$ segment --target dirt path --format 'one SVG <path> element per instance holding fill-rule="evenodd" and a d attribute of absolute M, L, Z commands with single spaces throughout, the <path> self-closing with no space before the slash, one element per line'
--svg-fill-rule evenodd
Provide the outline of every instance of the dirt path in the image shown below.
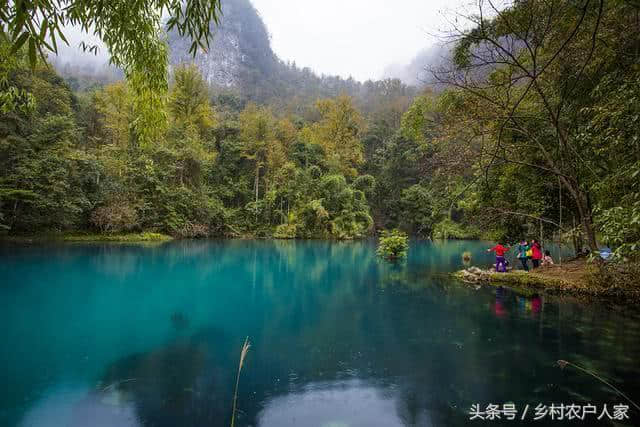
<path fill-rule="evenodd" d="M 529 274 L 539 276 L 546 278 L 562 280 L 578 286 L 586 284 L 587 280 L 587 263 L 585 258 L 582 258 L 566 262 L 561 265 L 557 264 L 547 267 L 540 267 L 530 272 Z"/>

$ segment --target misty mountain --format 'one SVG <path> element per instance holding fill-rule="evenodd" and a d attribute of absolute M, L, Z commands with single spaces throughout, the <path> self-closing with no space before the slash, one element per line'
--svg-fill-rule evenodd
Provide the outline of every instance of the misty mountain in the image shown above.
<path fill-rule="evenodd" d="M 451 59 L 451 51 L 449 47 L 441 44 L 436 44 L 422 50 L 407 64 L 394 64 L 387 66 L 382 75 L 386 78 L 398 78 L 406 84 L 420 87 L 423 86 L 434 86 L 435 82 L 430 70 L 440 68 L 447 65 Z"/>
<path fill-rule="evenodd" d="M 210 48 L 206 51 L 199 50 L 195 58 L 189 53 L 191 41 L 188 37 L 180 37 L 176 30 L 169 33 L 170 64 L 193 63 L 197 65 L 204 78 L 212 86 L 231 88 L 246 89 L 253 83 L 261 79 L 269 78 L 280 71 L 282 65 L 270 46 L 269 34 L 259 14 L 248 0 L 228 0 L 222 2 L 222 17 L 219 25 L 211 24 L 213 37 L 210 41 Z"/>
<path fill-rule="evenodd" d="M 189 52 L 190 40 L 173 32 L 169 34 L 170 58 L 171 65 L 194 62 L 213 89 L 232 91 L 243 99 L 261 103 L 280 104 L 294 98 L 298 100 L 314 100 L 318 98 L 336 96 L 343 92 L 356 97 L 363 88 L 363 84 L 351 78 L 345 79 L 335 76 L 319 76 L 308 68 L 300 68 L 294 63 L 284 63 L 272 50 L 268 31 L 261 17 L 249 0 L 228 0 L 223 2 L 222 17 L 219 25 L 212 24 L 213 39 L 207 52 L 199 51 L 195 58 Z"/>
<path fill-rule="evenodd" d="M 337 76 L 318 75 L 309 68 L 282 61 L 272 50 L 268 30 L 259 14 L 249 0 L 224 0 L 222 4 L 222 14 L 219 25 L 212 23 L 212 37 L 208 51 L 199 50 L 194 58 L 189 52 L 191 42 L 188 37 L 182 37 L 175 31 L 169 32 L 168 37 L 170 69 L 186 62 L 195 64 L 211 87 L 213 96 L 239 109 L 248 101 L 271 105 L 278 109 L 301 114 L 303 109 L 318 99 L 347 94 L 353 97 L 364 112 L 376 108 L 375 104 L 384 97 L 391 98 L 403 97 L 409 99 L 415 94 L 415 89 L 400 82 L 391 80 L 359 82 L 352 78 L 345 79 Z M 56 69 L 69 83 L 74 90 L 83 90 L 110 83 L 123 78 L 122 72 L 106 63 L 106 57 L 94 57 L 69 50 L 51 60 Z M 103 47 L 100 52 L 107 52 Z"/>

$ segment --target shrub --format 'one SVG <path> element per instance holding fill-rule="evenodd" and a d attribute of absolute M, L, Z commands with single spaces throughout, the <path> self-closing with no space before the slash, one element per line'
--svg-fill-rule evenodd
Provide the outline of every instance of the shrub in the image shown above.
<path fill-rule="evenodd" d="M 594 288 L 602 288 L 637 289 L 637 279 L 640 275 L 640 265 L 636 262 L 628 262 L 616 260 L 607 262 L 597 261 L 587 267 L 587 273 L 585 277 L 588 285 Z"/>
<path fill-rule="evenodd" d="M 281 224 L 276 227 L 275 233 L 274 231 L 273 237 L 279 239 L 292 239 L 296 237 L 297 229 L 296 224 Z"/>
<path fill-rule="evenodd" d="M 395 229 L 391 231 L 384 230 L 380 239 L 376 253 L 380 257 L 390 261 L 400 260 L 406 257 L 409 247 L 407 234 L 399 230 Z"/>
<path fill-rule="evenodd" d="M 371 195 L 376 185 L 376 182 L 374 177 L 370 175 L 366 174 L 367 175 L 362 175 L 355 179 L 353 183 L 353 187 L 361 191 L 368 196 L 372 196 Z"/>
<path fill-rule="evenodd" d="M 125 201 L 120 200 L 116 200 L 95 209 L 91 214 L 91 223 L 97 227 L 102 232 L 115 233 L 125 231 L 130 231 L 138 225 L 138 221 L 136 209 Z"/>
<path fill-rule="evenodd" d="M 600 211 L 598 217 L 598 223 L 602 236 L 603 241 L 614 249 L 614 258 L 621 259 L 628 257 L 639 257 L 640 253 L 640 200 L 634 203 L 622 206 L 618 206 Z"/>
<path fill-rule="evenodd" d="M 176 231 L 176 235 L 181 238 L 204 238 L 210 236 L 210 230 L 208 225 L 205 224 L 186 222 L 180 229 Z"/>

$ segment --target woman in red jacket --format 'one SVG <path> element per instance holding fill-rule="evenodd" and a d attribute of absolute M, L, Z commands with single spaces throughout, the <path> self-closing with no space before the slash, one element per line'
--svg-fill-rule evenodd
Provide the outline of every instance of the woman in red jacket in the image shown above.
<path fill-rule="evenodd" d="M 533 268 L 537 268 L 540 264 L 540 260 L 542 259 L 543 255 L 540 243 L 536 240 L 532 240 L 532 247 L 531 245 L 532 253 L 532 257 L 531 255 L 532 260 Z"/>
<path fill-rule="evenodd" d="M 497 245 L 487 250 L 487 252 L 491 252 L 491 251 L 495 252 L 496 256 L 496 272 L 506 272 L 506 264 L 504 255 L 511 248 L 501 245 L 499 242 Z"/>

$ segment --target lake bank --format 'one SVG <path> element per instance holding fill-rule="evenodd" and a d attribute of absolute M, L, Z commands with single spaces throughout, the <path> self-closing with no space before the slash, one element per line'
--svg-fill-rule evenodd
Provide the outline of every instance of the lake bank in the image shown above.
<path fill-rule="evenodd" d="M 498 273 L 492 270 L 484 270 L 471 268 L 458 271 L 453 276 L 465 282 L 483 282 L 495 285 L 502 285 L 519 289 L 525 292 L 540 291 L 551 294 L 577 295 L 615 299 L 630 298 L 634 300 L 640 300 L 640 287 L 634 277 L 625 277 L 622 272 L 613 280 L 606 275 L 612 268 L 599 267 L 583 258 L 579 258 L 557 265 L 543 267 L 527 272 L 520 270 L 514 270 L 504 273 Z"/>
<path fill-rule="evenodd" d="M 13 235 L 4 235 L 0 236 L 0 241 L 20 243 L 53 242 L 105 242 L 124 243 L 147 242 L 160 242 L 173 240 L 173 237 L 165 234 L 152 232 L 128 233 L 81 233 L 75 232 L 73 233 L 47 233 L 35 234 Z"/>

